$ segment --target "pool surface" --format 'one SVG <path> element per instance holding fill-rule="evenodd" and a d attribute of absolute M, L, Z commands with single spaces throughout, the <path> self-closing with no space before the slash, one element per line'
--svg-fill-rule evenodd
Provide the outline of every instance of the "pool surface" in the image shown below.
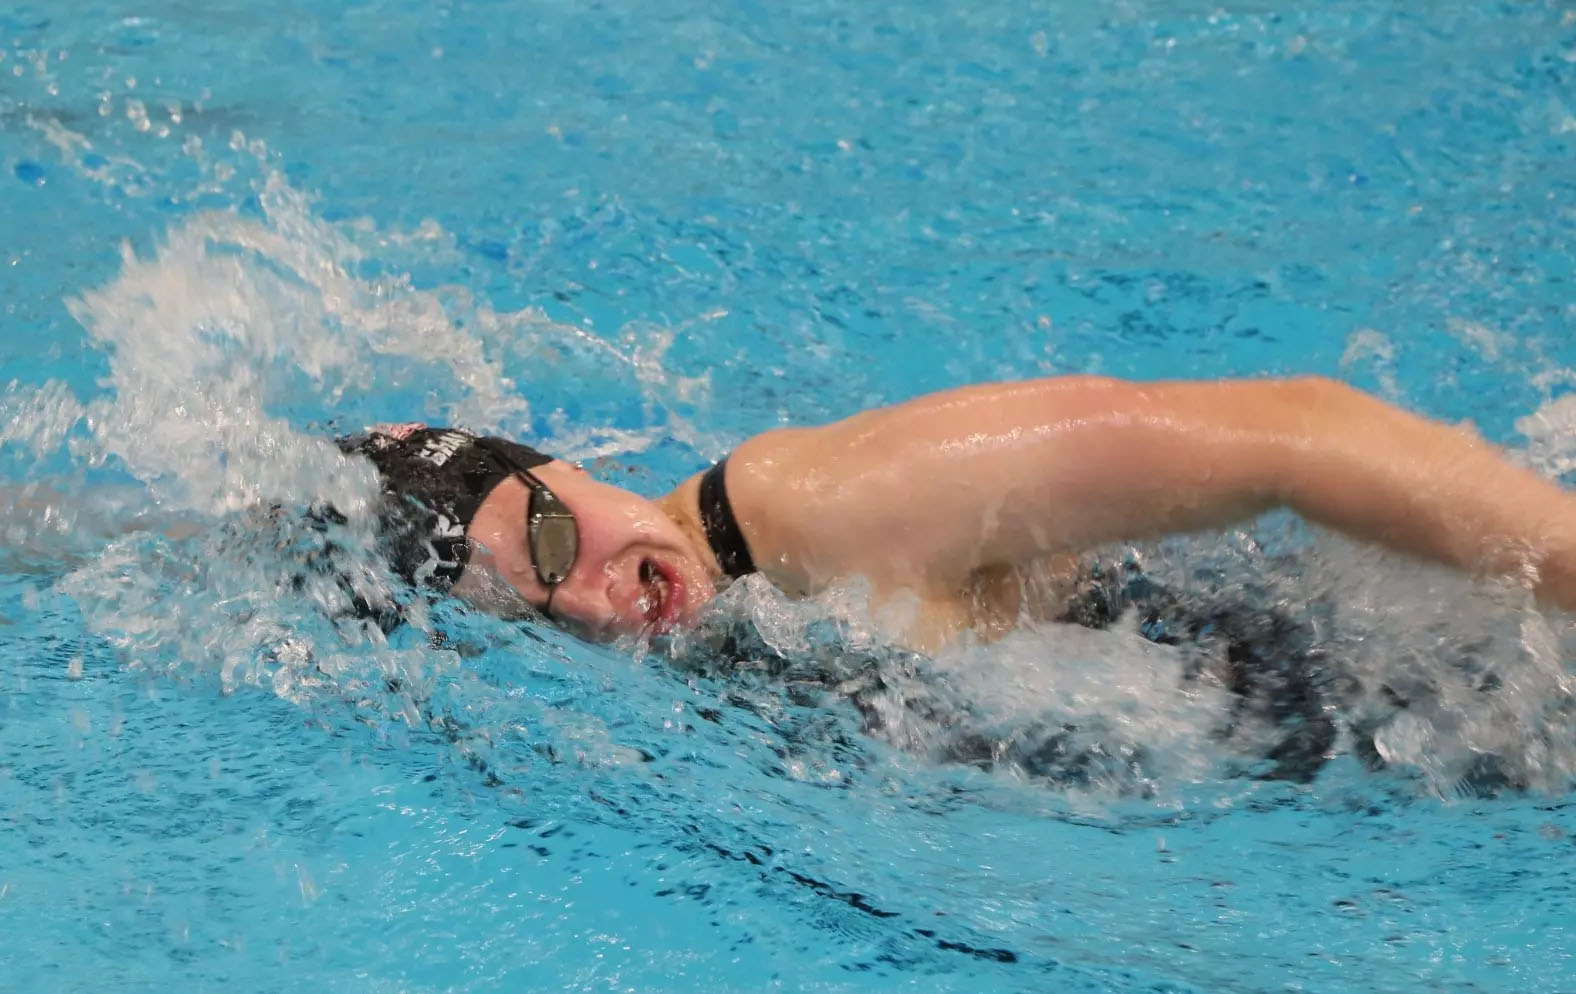
<path fill-rule="evenodd" d="M 1273 517 L 1243 530 L 1118 551 L 1190 597 L 1232 598 L 1296 618 L 1347 679 L 1334 754 L 1308 783 L 1261 777 L 1273 728 L 1228 724 L 1225 692 L 1179 679 L 1179 654 L 1128 631 L 1043 626 L 924 661 L 884 646 L 854 586 L 799 604 L 751 581 L 730 590 L 704 632 L 679 644 L 601 646 L 439 605 L 387 636 L 334 621 L 332 585 L 291 581 L 310 536 L 255 528 L 258 505 L 365 507 L 370 487 L 323 439 L 374 421 L 453 421 L 533 439 L 632 489 L 658 494 L 756 432 L 986 379 L 1092 372 L 1136 378 L 1325 373 L 1442 420 L 1468 421 L 1552 477 L 1576 471 L 1576 8 L 1567 2 L 1069 3 L 454 2 L 79 2 L 0 6 L 0 501 L 0 991 L 537 991 L 1576 992 L 1576 645 L 1568 618 Z M 994 759 L 958 762 L 964 733 Z M 197 522 L 169 533 L 126 522 Z"/>

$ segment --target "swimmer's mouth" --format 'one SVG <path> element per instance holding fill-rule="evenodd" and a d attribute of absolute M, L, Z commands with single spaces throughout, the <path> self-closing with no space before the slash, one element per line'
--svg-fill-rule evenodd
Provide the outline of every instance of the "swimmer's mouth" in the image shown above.
<path fill-rule="evenodd" d="M 638 601 L 645 623 L 654 630 L 660 632 L 669 630 L 673 627 L 683 602 L 683 587 L 676 574 L 663 564 L 651 559 L 646 559 L 641 562 L 639 571 L 642 593 Z"/>

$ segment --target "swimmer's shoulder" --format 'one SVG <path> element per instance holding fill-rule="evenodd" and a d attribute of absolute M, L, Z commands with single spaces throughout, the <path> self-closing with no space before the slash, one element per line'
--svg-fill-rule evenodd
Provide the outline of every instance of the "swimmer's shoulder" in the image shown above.
<path fill-rule="evenodd" d="M 815 429 L 783 428 L 753 436 L 719 461 L 723 498 L 728 504 L 758 571 L 784 590 L 801 594 L 809 591 L 795 565 L 798 559 L 792 517 L 784 511 L 792 501 L 798 449 L 806 433 Z M 689 477 L 659 501 L 678 521 L 692 523 L 691 530 L 700 535 L 702 485 L 708 474 L 719 471 L 716 464 Z"/>
<path fill-rule="evenodd" d="M 859 483 L 868 472 L 901 472 L 901 465 L 870 466 L 849 443 L 881 416 L 880 412 L 866 412 L 842 421 L 819 427 L 777 429 L 757 435 L 738 446 L 726 462 L 725 485 L 733 510 L 759 570 L 781 588 L 794 593 L 815 593 L 835 582 L 861 577 L 869 582 L 876 597 L 898 592 L 916 593 L 926 601 L 950 595 L 950 591 L 930 590 L 924 536 L 906 536 L 890 523 L 903 520 L 902 508 L 870 500 L 871 491 Z"/>

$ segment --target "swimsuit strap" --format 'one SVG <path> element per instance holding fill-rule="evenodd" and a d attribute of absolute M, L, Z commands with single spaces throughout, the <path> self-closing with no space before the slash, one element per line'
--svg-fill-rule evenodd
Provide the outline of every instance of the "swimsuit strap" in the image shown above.
<path fill-rule="evenodd" d="M 727 461 L 726 456 L 705 472 L 700 482 L 698 503 L 703 526 L 709 544 L 723 572 L 731 578 L 738 578 L 757 571 L 745 539 L 735 517 L 726 491 L 725 472 Z"/>

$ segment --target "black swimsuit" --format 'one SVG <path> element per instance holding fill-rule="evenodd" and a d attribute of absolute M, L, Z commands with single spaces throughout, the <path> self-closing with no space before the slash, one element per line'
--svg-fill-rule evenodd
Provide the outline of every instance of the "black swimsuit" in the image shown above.
<path fill-rule="evenodd" d="M 700 483 L 698 503 L 704 530 L 709 544 L 723 572 L 731 578 L 738 578 L 757 571 L 745 539 L 734 515 L 726 490 L 725 476 L 727 461 L 726 456 L 705 472 Z"/>
<path fill-rule="evenodd" d="M 1292 780 L 1311 780 L 1327 758 L 1338 728 L 1328 713 L 1335 702 L 1331 661 L 1326 659 L 1310 629 L 1278 610 L 1239 604 L 1190 603 L 1130 568 L 1091 573 L 1089 586 L 1059 620 L 1092 628 L 1107 628 L 1129 609 L 1139 610 L 1141 635 L 1155 643 L 1216 648 L 1206 656 L 1224 656 L 1226 682 L 1236 698 L 1228 720 L 1233 725 L 1254 715 L 1279 729 L 1282 737 L 1265 752 L 1272 765 L 1259 775 Z M 725 575 L 736 579 L 757 570 L 726 493 L 726 457 L 707 470 L 700 480 L 698 507 L 708 543 Z M 1015 754 L 1013 762 L 1059 779 L 1075 773 L 1090 757 L 1068 752 L 1070 736 L 1053 734 L 1031 756 Z M 973 750 L 982 743 L 996 749 L 995 741 L 978 735 L 962 735 L 942 750 L 953 761 L 985 763 Z M 866 716 L 868 731 L 882 726 L 881 714 L 856 692 L 852 700 Z M 1183 677 L 1192 680 L 1199 674 L 1189 671 Z M 876 679 L 873 690 L 882 689 L 882 680 Z"/>

